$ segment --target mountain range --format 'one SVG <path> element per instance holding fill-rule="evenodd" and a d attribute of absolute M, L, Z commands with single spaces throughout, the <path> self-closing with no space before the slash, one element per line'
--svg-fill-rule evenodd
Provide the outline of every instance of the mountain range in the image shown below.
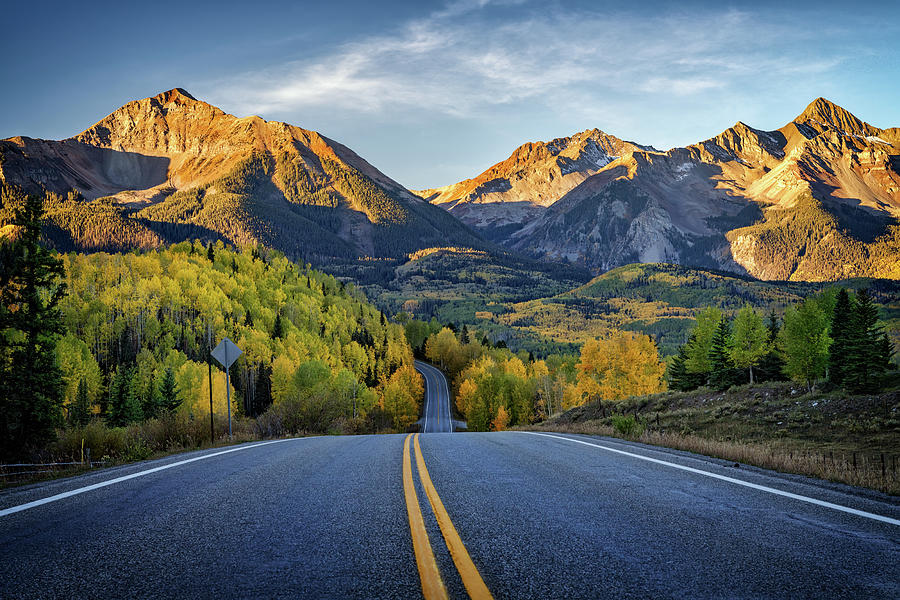
<path fill-rule="evenodd" d="M 796 119 L 774 131 L 762 131 L 740 122 L 711 139 L 663 152 L 594 129 L 556 140 L 522 145 L 508 158 L 475 177 L 453 185 L 417 192 L 432 203 L 443 207 L 487 237 L 511 249 L 539 258 L 580 263 L 597 273 L 632 262 L 665 262 L 728 270 L 766 280 L 834 280 L 863 276 L 900 279 L 900 128 L 878 129 L 822 97 L 812 102 Z"/>
<path fill-rule="evenodd" d="M 152 247 L 193 237 L 242 244 L 264 243 L 293 257 L 320 258 L 399 257 L 429 246 L 485 247 L 483 240 L 458 220 L 405 189 L 348 148 L 316 132 L 255 117 L 238 118 L 195 98 L 183 89 L 176 88 L 153 97 L 130 102 L 80 134 L 58 142 L 18 136 L 0 141 L 0 181 L 6 201 L 0 200 L 7 212 L 15 193 L 43 193 L 49 196 L 50 237 L 60 248 L 89 250 Z"/>
<path fill-rule="evenodd" d="M 664 262 L 724 270 L 767 280 L 836 280 L 862 276 L 900 279 L 900 129 L 878 129 L 823 98 L 816 99 L 797 118 L 776 131 L 760 131 L 740 122 L 710 140 L 664 152 L 593 129 L 549 142 L 527 143 L 478 176 L 447 187 L 413 192 L 384 174 L 347 147 L 316 132 L 252 116 L 239 119 L 178 89 L 129 103 L 76 136 L 60 141 L 15 137 L 0 141 L 0 226 L 8 230 L 12 208 L 23 193 L 41 193 L 48 198 L 48 237 L 61 250 L 119 250 L 156 247 L 191 238 L 240 244 L 263 244 L 320 265 L 341 260 L 359 270 L 386 260 L 394 266 L 423 259 L 422 249 L 460 249 L 453 263 L 464 273 L 466 257 L 502 257 L 506 266 L 527 256 L 524 271 L 533 271 L 534 260 L 574 265 L 598 273 L 633 262 Z"/>

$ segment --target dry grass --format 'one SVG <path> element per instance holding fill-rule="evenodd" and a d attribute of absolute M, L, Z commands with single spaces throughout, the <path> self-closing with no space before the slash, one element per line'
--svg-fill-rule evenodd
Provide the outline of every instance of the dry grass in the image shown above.
<path fill-rule="evenodd" d="M 799 474 L 882 491 L 894 495 L 900 495 L 900 458 L 897 454 L 864 452 L 820 451 L 791 446 L 786 443 L 754 443 L 716 440 L 693 435 L 647 429 L 638 437 L 625 438 L 613 427 L 597 420 L 563 424 L 545 423 L 533 430 L 598 435 L 630 439 L 647 444 L 681 450 L 787 473 Z"/>

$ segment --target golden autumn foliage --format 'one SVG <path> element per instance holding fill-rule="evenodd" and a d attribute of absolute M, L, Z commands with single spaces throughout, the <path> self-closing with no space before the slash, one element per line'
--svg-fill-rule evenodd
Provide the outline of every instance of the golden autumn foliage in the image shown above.
<path fill-rule="evenodd" d="M 582 348 L 581 357 L 577 365 L 577 394 L 583 402 L 597 399 L 620 400 L 630 396 L 651 394 L 665 390 L 665 363 L 660 360 L 656 346 L 648 336 L 634 332 L 622 331 L 613 331 L 607 337 L 587 341 Z"/>
<path fill-rule="evenodd" d="M 505 430 L 509 422 L 509 416 L 504 406 L 500 405 L 498 408 L 496 416 L 492 422 L 492 429 L 495 431 L 501 431 Z"/>

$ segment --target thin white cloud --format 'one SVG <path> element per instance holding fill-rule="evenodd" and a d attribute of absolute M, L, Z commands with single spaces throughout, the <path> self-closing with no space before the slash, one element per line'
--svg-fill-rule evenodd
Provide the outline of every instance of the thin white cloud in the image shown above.
<path fill-rule="evenodd" d="M 802 33 L 736 10 L 708 11 L 705 16 L 669 15 L 641 19 L 625 14 L 540 14 L 521 10 L 502 21 L 480 19 L 478 12 L 489 3 L 485 0 L 463 0 L 425 18 L 409 22 L 392 35 L 378 35 L 338 46 L 333 53 L 312 60 L 276 65 L 262 71 L 241 74 L 216 84 L 216 95 L 242 111 L 256 113 L 296 111 L 324 106 L 351 112 L 396 114 L 410 111 L 457 116 L 476 116 L 503 105 L 523 101 L 558 103 L 561 95 L 571 92 L 583 99 L 600 101 L 604 96 L 640 93 L 688 97 L 738 88 L 749 78 L 762 76 L 769 80 L 825 73 L 840 65 L 842 56 L 804 56 Z"/>

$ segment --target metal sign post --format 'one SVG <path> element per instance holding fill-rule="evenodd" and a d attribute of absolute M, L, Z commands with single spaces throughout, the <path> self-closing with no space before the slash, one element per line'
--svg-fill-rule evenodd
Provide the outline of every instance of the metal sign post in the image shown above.
<path fill-rule="evenodd" d="M 228 433 L 230 439 L 232 435 L 231 410 L 230 401 L 230 367 L 243 352 L 230 339 L 226 337 L 211 352 L 212 356 L 225 367 L 226 375 L 226 388 L 228 419 Z"/>

